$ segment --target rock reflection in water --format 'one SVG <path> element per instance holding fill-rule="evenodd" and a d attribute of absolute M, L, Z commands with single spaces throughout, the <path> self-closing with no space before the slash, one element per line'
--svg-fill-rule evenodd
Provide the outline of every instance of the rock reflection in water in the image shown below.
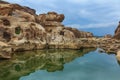
<path fill-rule="evenodd" d="M 23 76 L 40 69 L 43 70 L 47 70 L 48 72 L 61 71 L 64 69 L 64 64 L 70 62 L 76 58 L 82 56 L 86 53 L 90 52 L 91 51 L 95 49 L 90 49 L 74 50 L 56 50 L 52 49 L 50 50 L 44 50 L 32 51 L 22 52 L 16 53 L 12 59 L 10 60 L 4 60 L 6 61 L 1 60 L 0 63 L 1 68 L 0 69 L 0 80 L 18 80 L 19 78 L 19 77 Z"/>

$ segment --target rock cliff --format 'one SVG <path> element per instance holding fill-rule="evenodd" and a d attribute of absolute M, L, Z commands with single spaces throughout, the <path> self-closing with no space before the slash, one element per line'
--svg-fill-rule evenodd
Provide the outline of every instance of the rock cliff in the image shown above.
<path fill-rule="evenodd" d="M 75 41 L 79 38 L 84 38 L 93 37 L 93 35 L 92 33 L 80 31 L 76 29 L 68 27 L 65 27 L 62 23 L 65 17 L 63 14 L 59 14 L 55 12 L 49 12 L 46 14 L 41 14 L 37 15 L 35 10 L 28 7 L 17 5 L 19 4 L 12 4 L 7 2 L 1 1 L 0 2 L 0 44 L 0 56 L 3 58 L 10 58 L 12 54 L 15 51 L 21 51 L 38 49 L 51 48 L 63 48 L 78 49 L 80 48 L 79 44 Z"/>

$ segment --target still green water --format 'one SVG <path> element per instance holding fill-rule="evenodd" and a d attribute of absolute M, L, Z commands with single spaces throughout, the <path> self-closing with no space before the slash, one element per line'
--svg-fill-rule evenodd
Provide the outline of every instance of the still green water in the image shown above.
<path fill-rule="evenodd" d="M 16 53 L 12 59 L 10 60 L 0 60 L 0 80 L 120 80 L 120 66 L 117 61 L 114 54 L 99 53 L 98 50 L 92 49 L 73 50 L 55 50 L 51 49 L 53 50 L 44 50 L 32 51 L 22 52 Z"/>

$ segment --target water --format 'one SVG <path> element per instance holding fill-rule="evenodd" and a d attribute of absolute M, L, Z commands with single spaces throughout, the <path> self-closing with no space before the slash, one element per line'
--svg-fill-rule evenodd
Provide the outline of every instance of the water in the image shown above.
<path fill-rule="evenodd" d="M 99 53 L 98 50 L 90 49 L 85 49 L 81 50 L 44 50 L 21 53 L 18 53 L 10 60 L 1 61 L 0 66 L 1 66 L 0 71 L 0 80 L 120 80 L 120 75 L 119 77 L 120 71 L 120 66 L 117 61 L 114 54 Z"/>

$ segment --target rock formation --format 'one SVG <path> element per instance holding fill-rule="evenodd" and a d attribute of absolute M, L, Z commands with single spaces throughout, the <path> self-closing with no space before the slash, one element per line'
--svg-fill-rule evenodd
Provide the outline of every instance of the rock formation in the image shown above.
<path fill-rule="evenodd" d="M 120 22 L 119 20 L 119 24 L 116 30 L 115 29 L 115 33 L 114 37 L 115 39 L 119 39 L 120 41 Z"/>
<path fill-rule="evenodd" d="M 105 38 L 112 38 L 112 35 L 110 34 L 108 34 L 103 37 Z"/>
<path fill-rule="evenodd" d="M 117 52 L 120 47 L 120 26 L 120 22 L 118 28 L 116 29 L 115 34 L 113 37 L 113 39 L 111 35 L 106 35 L 105 37 L 101 38 L 99 38 L 93 37 L 93 34 L 89 32 L 80 31 L 77 29 L 69 27 L 65 27 L 62 23 L 65 17 L 63 14 L 59 14 L 55 12 L 49 12 L 45 14 L 40 14 L 38 15 L 34 13 L 36 12 L 35 10 L 28 7 L 17 5 L 19 4 L 12 4 L 2 1 L 0 1 L 0 57 L 3 58 L 11 58 L 14 53 L 14 52 L 18 51 L 33 50 L 49 48 L 66 49 L 74 49 L 93 48 L 102 48 L 105 52 L 110 53 L 117 53 Z"/>
<path fill-rule="evenodd" d="M 65 17 L 63 14 L 58 14 L 55 12 L 49 12 L 46 14 L 40 14 L 38 15 L 34 13 L 36 12 L 35 10 L 28 7 L 17 5 L 19 4 L 11 4 L 7 2 L 1 1 L 0 2 L 0 44 L 0 56 L 3 58 L 10 58 L 12 54 L 10 54 L 15 52 L 13 51 L 21 51 L 37 49 L 52 48 L 65 48 L 76 49 L 80 49 L 79 43 L 75 41 L 79 38 L 84 38 L 93 37 L 92 33 L 80 31 L 76 29 L 68 27 L 65 27 L 62 23 Z"/>
<path fill-rule="evenodd" d="M 75 37 L 78 38 L 92 38 L 93 36 L 93 34 L 89 32 L 79 31 L 78 29 L 69 27 L 66 27 L 66 29 L 74 33 Z"/>

